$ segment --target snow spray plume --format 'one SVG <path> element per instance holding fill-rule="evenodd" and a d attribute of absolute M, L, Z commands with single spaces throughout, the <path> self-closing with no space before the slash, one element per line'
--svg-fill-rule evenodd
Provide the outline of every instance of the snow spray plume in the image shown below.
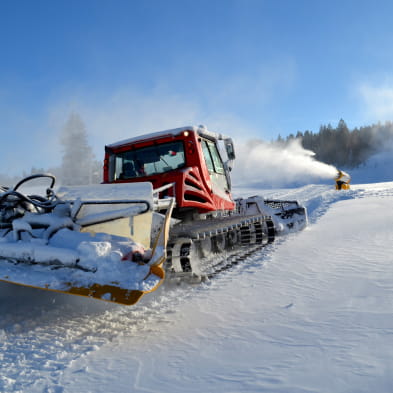
<path fill-rule="evenodd" d="M 333 166 L 314 160 L 315 153 L 302 147 L 300 139 L 296 139 L 284 146 L 276 144 L 267 143 L 260 140 L 254 140 L 241 144 L 237 144 L 237 159 L 233 173 L 234 185 L 251 185 L 267 187 L 276 187 L 306 184 L 324 179 L 333 179 L 337 176 L 338 170 Z"/>

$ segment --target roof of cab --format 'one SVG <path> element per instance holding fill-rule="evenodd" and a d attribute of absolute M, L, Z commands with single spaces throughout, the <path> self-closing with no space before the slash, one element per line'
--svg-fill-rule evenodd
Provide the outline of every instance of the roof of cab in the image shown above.
<path fill-rule="evenodd" d="M 107 145 L 107 147 L 111 148 L 115 148 L 126 145 L 134 143 L 141 141 L 145 141 L 171 135 L 176 136 L 185 131 L 192 131 L 197 132 L 200 136 L 205 136 L 216 139 L 227 139 L 224 135 L 208 131 L 206 127 L 202 125 L 198 126 L 186 126 L 178 128 L 165 130 L 130 138 L 126 139 Z"/>

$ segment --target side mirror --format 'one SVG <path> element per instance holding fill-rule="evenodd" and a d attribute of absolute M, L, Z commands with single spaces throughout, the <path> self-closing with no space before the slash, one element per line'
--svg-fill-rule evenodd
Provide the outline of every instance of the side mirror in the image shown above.
<path fill-rule="evenodd" d="M 229 160 L 234 160 L 236 157 L 235 153 L 234 148 L 233 142 L 231 138 L 229 138 L 224 140 L 225 147 L 227 154 Z"/>

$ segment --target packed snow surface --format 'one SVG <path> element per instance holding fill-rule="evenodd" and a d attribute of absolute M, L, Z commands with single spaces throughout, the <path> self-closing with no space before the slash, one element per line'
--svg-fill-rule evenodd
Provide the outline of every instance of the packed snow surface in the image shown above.
<path fill-rule="evenodd" d="M 393 391 L 393 283 L 393 182 L 352 186 L 352 190 L 339 192 L 332 190 L 333 186 L 311 185 L 294 189 L 268 190 L 236 190 L 238 196 L 261 194 L 269 198 L 297 199 L 308 208 L 309 226 L 301 232 L 284 237 L 230 270 L 201 285 L 163 286 L 151 296 L 147 295 L 134 307 L 119 306 L 82 298 L 4 284 L 0 284 L 0 392 L 58 393 L 87 392 L 270 392 L 295 393 L 368 392 L 389 393 Z"/>

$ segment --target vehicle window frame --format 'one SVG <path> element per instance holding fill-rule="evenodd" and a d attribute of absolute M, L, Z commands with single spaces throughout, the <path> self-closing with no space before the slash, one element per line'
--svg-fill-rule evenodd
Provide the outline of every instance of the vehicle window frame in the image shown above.
<path fill-rule="evenodd" d="M 149 176 L 160 175 L 186 166 L 186 159 L 184 141 L 180 140 L 175 140 L 168 142 L 160 143 L 137 149 L 132 149 L 113 154 L 113 173 L 112 175 L 115 180 L 126 180 Z M 176 153 L 173 155 L 182 157 L 177 165 L 170 164 L 169 157 L 167 157 L 162 154 L 166 149 L 169 153 L 172 151 Z M 131 162 L 133 168 L 129 171 L 134 175 L 125 175 L 124 166 Z M 155 161 L 150 160 L 146 161 L 143 160 L 143 152 L 148 157 L 153 157 L 155 154 L 159 159 Z M 162 161 L 168 166 L 158 165 Z M 150 169 L 154 167 L 154 171 Z M 167 171 L 163 169 L 168 168 Z"/>
<path fill-rule="evenodd" d="M 220 154 L 216 145 L 214 142 L 206 139 L 202 139 L 203 144 L 202 148 L 206 163 L 207 166 L 210 173 L 216 173 L 221 175 L 225 175 L 225 173 L 224 164 Z M 208 153 L 208 157 L 206 157 L 206 149 L 209 154 Z M 211 168 L 212 166 L 213 171 L 210 171 L 209 165 Z"/>

